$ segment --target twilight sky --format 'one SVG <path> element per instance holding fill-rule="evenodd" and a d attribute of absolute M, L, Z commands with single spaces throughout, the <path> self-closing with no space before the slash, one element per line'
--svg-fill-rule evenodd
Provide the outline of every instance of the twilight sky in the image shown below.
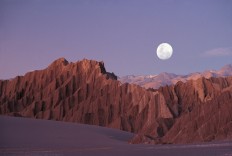
<path fill-rule="evenodd" d="M 232 62 L 232 0 L 120 0 L 13 0 L 0 0 L 0 79 L 5 79 L 14 77 L 18 75 L 23 75 L 29 71 L 46 68 L 51 62 L 60 57 L 64 57 L 69 61 L 75 62 L 84 58 L 104 61 L 107 71 L 112 72 L 119 76 L 134 74 L 134 75 L 145 74 L 157 74 L 163 72 L 169 72 L 179 74 L 186 74 L 197 71 L 203 71 L 207 69 L 218 69 L 223 66 Z M 171 44 L 174 51 L 171 59 L 164 61 L 158 59 L 156 55 L 156 47 L 163 42 L 167 42 Z"/>

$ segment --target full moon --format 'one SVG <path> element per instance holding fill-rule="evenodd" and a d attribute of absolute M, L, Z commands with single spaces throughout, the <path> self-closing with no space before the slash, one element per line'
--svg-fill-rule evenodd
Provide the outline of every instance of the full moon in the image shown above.
<path fill-rule="evenodd" d="M 158 58 L 162 60 L 166 60 L 170 58 L 172 56 L 173 50 L 172 46 L 170 44 L 166 43 L 163 43 L 159 45 L 157 49 L 157 54 Z"/>

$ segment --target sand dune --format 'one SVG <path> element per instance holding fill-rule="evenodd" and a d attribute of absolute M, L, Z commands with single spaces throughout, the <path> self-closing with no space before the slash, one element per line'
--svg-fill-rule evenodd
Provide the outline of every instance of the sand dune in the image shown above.
<path fill-rule="evenodd" d="M 42 120 L 22 118 L 12 117 L 0 116 L 0 155 L 8 156 L 15 155 L 19 156 L 24 155 L 44 155 L 48 156 L 79 155 L 102 155 L 124 155 L 126 156 L 131 155 L 135 156 L 144 155 L 156 155 L 160 156 L 177 155 L 186 155 L 191 156 L 197 155 L 224 156 L 228 156 L 232 155 L 232 142 L 214 142 L 203 144 L 177 145 L 150 145 L 140 144 L 134 145 L 126 143 L 134 134 L 118 130 L 96 126 L 63 122 Z"/>

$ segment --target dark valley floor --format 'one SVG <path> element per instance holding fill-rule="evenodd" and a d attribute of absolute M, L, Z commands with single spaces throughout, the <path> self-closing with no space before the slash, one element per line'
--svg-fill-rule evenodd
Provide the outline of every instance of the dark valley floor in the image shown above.
<path fill-rule="evenodd" d="M 125 156 L 167 156 L 171 155 L 174 156 L 216 156 L 232 156 L 232 141 L 215 142 L 199 144 L 189 144 L 185 145 L 181 144 L 175 145 L 156 145 L 134 144 L 128 144 L 127 140 L 131 139 L 134 134 L 114 129 L 88 125 L 44 120 L 21 118 L 2 116 L 0 116 L 0 123 L 1 127 L 0 132 L 0 156 L 26 156 L 24 155 L 36 156 L 40 155 L 47 156 L 74 156 L 78 155 L 87 156 L 107 156 L 109 155 L 116 156 L 120 155 Z"/>

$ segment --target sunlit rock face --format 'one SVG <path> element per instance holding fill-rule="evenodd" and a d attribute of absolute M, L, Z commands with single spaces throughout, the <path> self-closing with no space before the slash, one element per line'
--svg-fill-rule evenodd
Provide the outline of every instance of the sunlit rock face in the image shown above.
<path fill-rule="evenodd" d="M 114 74 L 106 71 L 104 63 L 91 60 L 84 60 L 72 63 L 62 58 L 55 61 L 45 69 L 28 73 L 23 76 L 19 76 L 11 80 L 0 81 L 0 114 L 7 115 L 73 122 L 83 123 L 115 128 L 139 134 L 130 143 L 139 143 L 143 142 L 152 143 L 180 143 L 206 141 L 229 138 L 231 137 L 232 127 L 231 123 L 232 119 L 232 77 L 220 78 L 201 78 L 194 81 L 179 82 L 175 85 L 163 87 L 156 90 L 147 90 L 137 85 L 119 82 Z"/>
<path fill-rule="evenodd" d="M 151 133 L 154 135 L 158 135 L 155 129 L 159 126 L 156 122 L 156 118 L 172 118 L 172 115 L 165 103 L 163 95 L 156 92 L 148 91 L 136 85 L 125 84 L 121 84 L 113 73 L 109 73 L 105 70 L 104 63 L 86 59 L 75 63 L 68 63 L 68 61 L 62 58 L 55 61 L 47 68 L 43 70 L 31 72 L 23 76 L 17 77 L 12 80 L 0 81 L 0 113 L 3 114 L 53 120 L 58 120 L 91 124 L 116 128 L 136 133 L 141 131 Z"/>

